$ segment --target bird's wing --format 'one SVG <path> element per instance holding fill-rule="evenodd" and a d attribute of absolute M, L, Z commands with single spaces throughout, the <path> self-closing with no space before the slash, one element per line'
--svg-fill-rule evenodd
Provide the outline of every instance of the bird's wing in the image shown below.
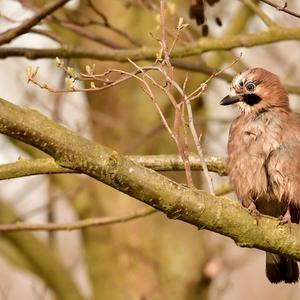
<path fill-rule="evenodd" d="M 297 208 L 298 212 L 300 208 L 300 129 L 299 134 L 297 133 L 289 138 L 287 133 L 287 138 L 283 140 L 282 145 L 270 153 L 270 155 L 266 163 L 266 169 L 268 176 L 268 184 L 270 189 L 277 199 L 293 206 Z"/>

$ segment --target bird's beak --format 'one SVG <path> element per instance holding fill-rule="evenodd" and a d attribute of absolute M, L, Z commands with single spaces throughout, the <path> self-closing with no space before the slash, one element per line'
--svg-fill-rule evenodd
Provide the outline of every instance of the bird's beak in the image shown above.
<path fill-rule="evenodd" d="M 238 102 L 242 99 L 241 98 L 240 96 L 233 96 L 227 95 L 227 96 L 223 98 L 220 102 L 220 105 L 230 105 L 234 103 Z"/>

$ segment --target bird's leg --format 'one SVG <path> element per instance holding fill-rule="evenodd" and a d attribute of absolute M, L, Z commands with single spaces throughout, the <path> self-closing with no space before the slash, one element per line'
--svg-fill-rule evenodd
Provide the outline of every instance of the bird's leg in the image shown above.
<path fill-rule="evenodd" d="M 258 219 L 259 219 L 261 215 L 259 211 L 256 208 L 256 206 L 254 202 L 252 200 L 251 202 L 247 208 L 250 214 L 258 221 Z"/>
<path fill-rule="evenodd" d="M 291 218 L 289 206 L 288 208 L 284 215 L 279 217 L 279 223 L 278 225 L 290 224 L 288 225 L 291 226 Z"/>

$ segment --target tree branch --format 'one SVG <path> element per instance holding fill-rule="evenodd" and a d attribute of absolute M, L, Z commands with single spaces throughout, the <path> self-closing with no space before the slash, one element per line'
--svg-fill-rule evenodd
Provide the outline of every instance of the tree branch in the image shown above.
<path fill-rule="evenodd" d="M 299 18 L 300 18 L 300 14 L 298 14 L 286 8 L 287 6 L 287 2 L 285 2 L 283 7 L 280 6 L 275 4 L 268 0 L 260 0 L 260 1 L 265 3 L 275 8 L 279 11 L 282 11 L 286 13 L 296 17 Z"/>
<path fill-rule="evenodd" d="M 126 49 L 126 47 L 124 47 L 113 41 L 103 36 L 96 34 L 94 31 L 85 29 L 81 26 L 65 21 L 60 20 L 62 21 L 57 20 L 57 23 L 61 25 L 62 27 L 67 29 L 83 37 L 100 44 L 113 49 Z"/>
<path fill-rule="evenodd" d="M 115 224 L 126 222 L 140 218 L 145 217 L 157 212 L 157 210 L 150 208 L 144 209 L 138 212 L 133 213 L 115 217 L 98 217 L 92 218 L 76 221 L 72 223 L 59 223 L 37 224 L 27 224 L 20 222 L 13 224 L 0 224 L 0 232 L 30 231 L 44 231 L 42 230 L 51 231 L 70 231 L 87 228 L 89 227 L 110 225 Z"/>
<path fill-rule="evenodd" d="M 31 28 L 37 24 L 43 19 L 65 4 L 71 0 L 57 0 L 59 1 L 54 1 L 47 5 L 33 16 L 27 20 L 26 20 L 16 27 L 8 30 L 0 35 L 0 45 L 7 43 L 8 43 L 17 37 L 23 34 L 28 32 Z"/>
<path fill-rule="evenodd" d="M 52 158 L 45 158 L 41 159 L 29 160 L 21 159 L 16 162 L 0 165 L 0 180 L 10 179 L 34 175 L 45 174 L 72 173 L 79 173 L 74 170 L 63 167 Z M 126 157 L 135 162 L 148 168 L 158 171 L 184 171 L 184 165 L 180 156 L 175 154 L 173 155 L 146 155 L 142 156 L 134 155 Z M 209 171 L 217 173 L 221 176 L 226 175 L 226 158 L 214 157 L 210 156 L 205 158 L 206 163 Z M 191 168 L 193 170 L 203 170 L 201 162 L 198 156 L 190 152 L 189 156 Z"/>
<path fill-rule="evenodd" d="M 300 40 L 300 28 L 291 28 L 277 27 L 275 28 L 270 28 L 264 32 L 249 34 L 244 34 L 215 38 L 202 38 L 196 42 L 190 43 L 184 46 L 179 46 L 174 49 L 171 54 L 171 58 L 179 58 L 202 54 L 209 51 L 226 50 L 243 47 L 251 47 L 283 41 L 292 40 Z M 152 47 L 145 47 L 130 49 L 91 49 L 93 50 L 78 48 L 47 48 L 43 49 L 10 47 L 2 47 L 0 50 L 0 58 L 4 58 L 16 56 L 25 57 L 29 59 L 50 58 L 60 57 L 61 58 L 89 58 L 99 60 L 107 60 L 123 62 L 127 62 L 129 57 L 133 61 L 146 60 L 155 60 L 159 49 Z"/>
<path fill-rule="evenodd" d="M 184 165 L 179 155 L 174 155 L 145 155 L 141 156 L 135 155 L 126 156 L 131 160 L 145 167 L 152 169 L 156 171 L 169 171 L 184 170 Z M 205 161 L 207 165 L 209 171 L 217 173 L 221 176 L 226 175 L 226 158 L 209 156 L 210 157 L 205 157 Z M 190 165 L 192 170 L 203 170 L 201 162 L 198 155 L 193 153 L 189 153 L 189 159 Z"/>
<path fill-rule="evenodd" d="M 0 132 L 36 147 L 52 156 L 61 166 L 72 169 L 90 176 L 159 210 L 163 212 L 171 219 L 178 219 L 194 225 L 200 229 L 207 229 L 232 238 L 239 245 L 245 247 L 253 247 L 275 253 L 280 253 L 300 261 L 300 229 L 298 225 L 286 226 L 278 226 L 278 221 L 273 217 L 262 216 L 258 224 L 248 212 L 239 203 L 223 197 L 215 197 L 202 190 L 191 189 L 184 185 L 179 184 L 156 172 L 143 167 L 127 158 L 108 148 L 90 141 L 74 133 L 70 130 L 50 120 L 35 110 L 20 107 L 1 99 L 0 104 Z"/>

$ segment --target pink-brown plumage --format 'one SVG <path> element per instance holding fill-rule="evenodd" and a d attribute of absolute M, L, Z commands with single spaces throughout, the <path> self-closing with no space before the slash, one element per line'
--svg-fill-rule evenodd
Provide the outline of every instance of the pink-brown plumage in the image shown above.
<path fill-rule="evenodd" d="M 261 68 L 252 68 L 238 75 L 233 79 L 230 90 L 230 94 L 221 101 L 222 106 L 235 103 L 240 109 L 240 115 L 232 123 L 229 136 L 228 149 L 228 170 L 230 180 L 240 202 L 252 212 L 257 212 L 277 217 L 284 216 L 284 221 L 299 223 L 300 211 L 300 118 L 290 110 L 288 96 L 277 76 Z M 283 256 L 267 253 L 266 274 L 270 281 L 274 283 L 282 281 L 289 283 L 298 281 L 299 275 L 297 262 Z"/>

